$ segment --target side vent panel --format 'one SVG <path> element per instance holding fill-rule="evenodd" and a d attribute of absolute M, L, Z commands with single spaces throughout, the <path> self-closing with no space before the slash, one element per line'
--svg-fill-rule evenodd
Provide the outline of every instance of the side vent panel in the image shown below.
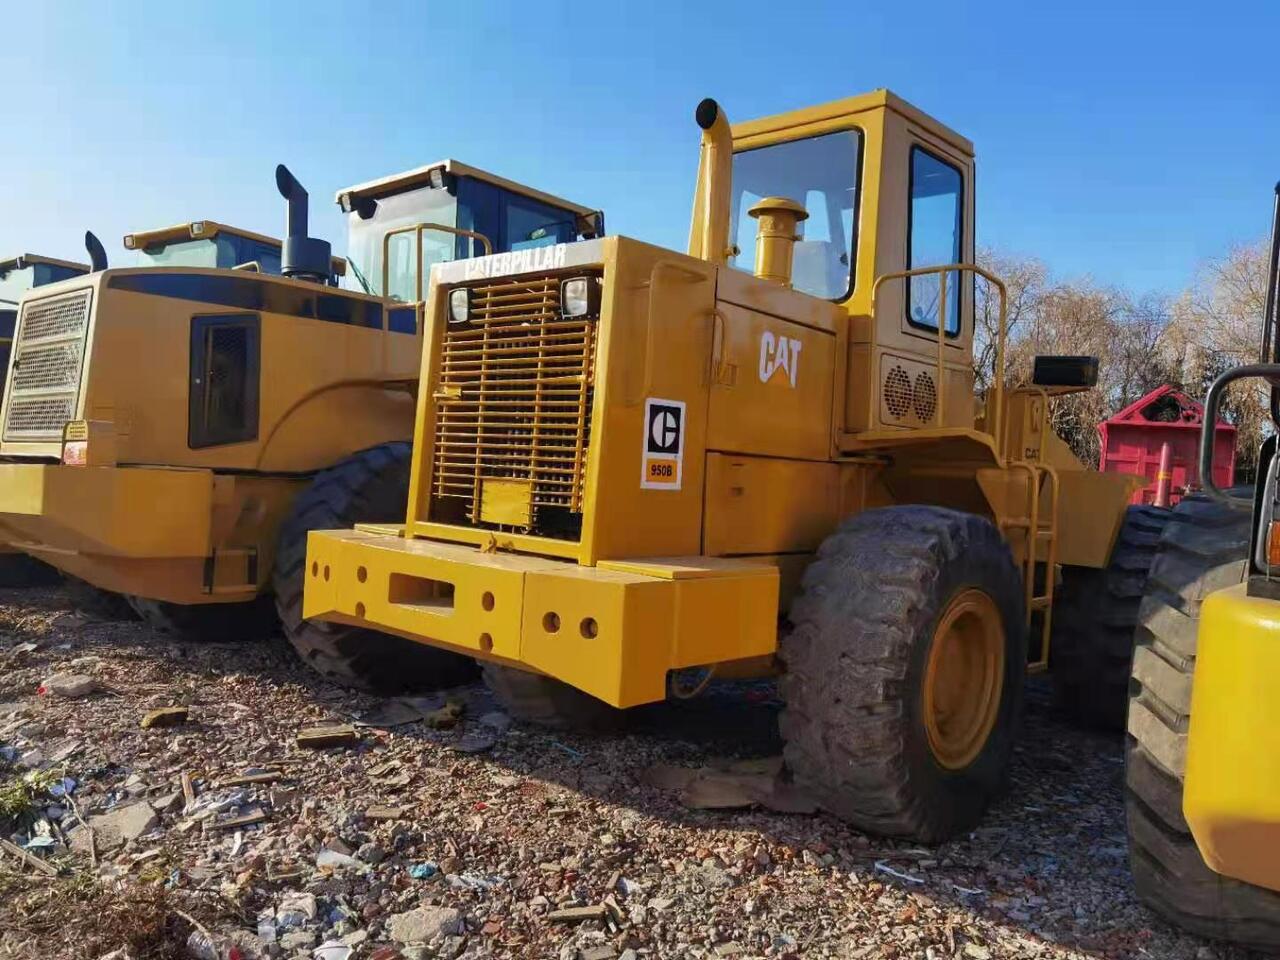
<path fill-rule="evenodd" d="M 879 415 L 881 424 L 892 427 L 918 428 L 933 425 L 938 409 L 939 387 L 936 381 L 936 366 L 884 353 L 880 359 L 880 386 Z"/>

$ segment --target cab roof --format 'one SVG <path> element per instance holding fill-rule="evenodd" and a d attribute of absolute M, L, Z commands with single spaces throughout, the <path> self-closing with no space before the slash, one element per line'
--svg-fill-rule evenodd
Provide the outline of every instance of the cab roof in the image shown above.
<path fill-rule="evenodd" d="M 535 189 L 451 159 L 441 161 L 396 174 L 363 183 L 338 191 L 334 200 L 345 209 L 351 199 L 358 198 L 376 199 L 411 189 L 429 181 L 434 171 L 481 180 L 512 192 L 586 216 L 597 212 L 596 210 Z M 344 196 L 348 203 L 344 205 Z"/>
<path fill-rule="evenodd" d="M 279 248 L 284 247 L 280 239 L 211 220 L 200 220 L 147 231 L 141 231 L 125 235 L 123 245 L 129 250 L 142 249 L 155 243 L 165 243 L 193 239 L 211 239 L 223 232 Z M 346 261 L 340 257 L 332 257 L 332 270 L 339 275 L 345 275 Z"/>
<path fill-rule="evenodd" d="M 15 269 L 20 269 L 38 264 L 45 264 L 79 271 L 87 274 L 90 270 L 89 265 L 30 253 L 23 253 L 6 259 L 0 259 L 0 273 L 6 273 Z"/>
<path fill-rule="evenodd" d="M 887 89 L 883 88 L 851 97 L 780 114 L 733 124 L 730 131 L 735 142 L 781 133 L 791 128 L 878 108 L 891 110 L 930 132 L 956 149 L 971 157 L 974 151 L 973 143 L 969 140 Z"/>

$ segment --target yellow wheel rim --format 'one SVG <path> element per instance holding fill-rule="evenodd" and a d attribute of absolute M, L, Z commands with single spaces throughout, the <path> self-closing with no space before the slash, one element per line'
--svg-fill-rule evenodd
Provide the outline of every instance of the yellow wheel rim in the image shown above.
<path fill-rule="evenodd" d="M 973 762 L 985 745 L 998 717 L 1002 694 L 1005 659 L 1004 629 L 1000 613 L 990 596 L 977 588 L 961 591 L 950 601 L 939 620 L 932 639 L 924 677 L 923 716 L 930 747 L 937 762 L 946 769 L 961 769 Z"/>

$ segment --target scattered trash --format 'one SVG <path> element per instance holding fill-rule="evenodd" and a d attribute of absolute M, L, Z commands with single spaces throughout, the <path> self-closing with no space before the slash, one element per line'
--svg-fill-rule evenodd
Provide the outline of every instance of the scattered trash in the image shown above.
<path fill-rule="evenodd" d="M 603 921 L 609 909 L 602 903 L 594 906 L 574 907 L 561 909 L 550 912 L 546 917 L 550 922 L 575 923 L 593 920 Z"/>
<path fill-rule="evenodd" d="M 71 673 L 62 673 L 52 675 L 43 680 L 37 689 L 39 695 L 70 699 L 78 699 L 89 695 L 99 690 L 99 685 L 96 679 L 88 675 Z"/>
<path fill-rule="evenodd" d="M 450 698 L 443 706 L 426 714 L 423 718 L 427 725 L 435 729 L 450 729 L 456 725 L 465 712 L 465 704 L 460 700 Z"/>
<path fill-rule="evenodd" d="M 51 796 L 62 798 L 69 795 L 74 791 L 78 784 L 74 778 L 68 777 L 63 777 L 49 787 L 48 792 Z"/>
<path fill-rule="evenodd" d="M 365 810 L 365 817 L 371 821 L 389 821 L 401 819 L 405 814 L 406 810 L 402 807 L 380 806 L 371 806 Z"/>
<path fill-rule="evenodd" d="M 299 731 L 296 736 L 296 742 L 299 747 L 316 748 L 324 748 L 340 746 L 349 746 L 359 741 L 359 735 L 355 727 L 349 724 L 339 724 L 307 728 Z"/>
<path fill-rule="evenodd" d="M 394 698 L 382 702 L 374 708 L 360 715 L 355 722 L 358 726 L 386 728 L 400 726 L 422 721 L 425 713 L 403 698 Z"/>
<path fill-rule="evenodd" d="M 558 749 L 577 760 L 582 760 L 586 756 L 581 752 L 557 740 L 553 739 L 549 741 L 550 745 Z"/>
<path fill-rule="evenodd" d="M 317 912 L 317 902 L 315 896 L 310 893 L 290 893 L 282 897 L 277 907 L 275 917 L 279 929 L 288 929 L 304 926 L 315 919 Z"/>
<path fill-rule="evenodd" d="M 315 949 L 312 955 L 315 960 L 348 960 L 353 952 L 351 947 L 336 940 L 331 940 L 325 942 Z"/>
<path fill-rule="evenodd" d="M 888 875 L 912 884 L 924 884 L 924 880 L 899 871 L 888 865 L 886 861 L 879 860 L 874 863 L 874 870 Z"/>
<path fill-rule="evenodd" d="M 175 726 L 185 723 L 188 718 L 189 712 L 187 706 L 170 706 L 149 710 L 142 718 L 140 724 L 143 729 L 148 729 Z"/>
<path fill-rule="evenodd" d="M 414 879 L 428 879 L 440 871 L 438 865 L 432 862 L 426 862 L 413 865 L 408 869 L 409 876 Z"/>
<path fill-rule="evenodd" d="M 502 877 L 493 876 L 487 876 L 475 873 L 452 874 L 448 878 L 449 885 L 457 888 L 479 890 L 488 890 L 500 885 L 503 881 Z"/>
<path fill-rule="evenodd" d="M 666 764 L 657 764 L 646 770 L 644 778 L 650 785 L 677 794 L 682 804 L 692 809 L 736 809 L 759 806 L 781 813 L 809 815 L 818 811 L 818 804 L 794 785 L 782 779 L 781 757 L 725 762 L 695 768 Z"/>
<path fill-rule="evenodd" d="M 317 868 L 342 869 L 350 869 L 360 871 L 364 871 L 368 869 L 367 865 L 349 855 L 328 849 L 323 849 L 318 854 L 315 861 Z"/>

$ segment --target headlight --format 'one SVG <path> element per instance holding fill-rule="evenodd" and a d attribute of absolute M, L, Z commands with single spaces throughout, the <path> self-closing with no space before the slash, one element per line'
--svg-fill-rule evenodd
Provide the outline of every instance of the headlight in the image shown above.
<path fill-rule="evenodd" d="M 580 277 L 564 280 L 561 285 L 561 311 L 564 317 L 582 317 L 598 312 L 600 295 L 598 286 L 591 277 Z"/>
<path fill-rule="evenodd" d="M 453 289 L 449 295 L 450 320 L 454 323 L 465 323 L 470 319 L 471 295 L 471 289 L 465 287 Z"/>
<path fill-rule="evenodd" d="M 206 226 L 204 222 L 194 222 L 190 224 L 190 235 L 193 237 L 200 237 L 204 235 Z"/>

